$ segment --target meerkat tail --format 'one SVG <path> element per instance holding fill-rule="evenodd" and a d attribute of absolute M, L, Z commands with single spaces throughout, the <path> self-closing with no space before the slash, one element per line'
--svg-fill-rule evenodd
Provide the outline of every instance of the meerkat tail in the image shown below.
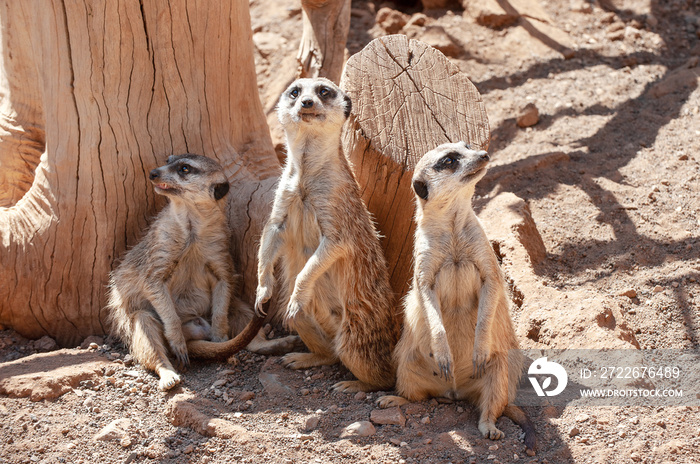
<path fill-rule="evenodd" d="M 508 404 L 504 410 L 503 415 L 511 419 L 515 423 L 520 426 L 524 433 L 525 434 L 524 441 L 526 448 L 526 453 L 530 456 L 534 456 L 536 452 L 536 434 L 534 426 L 529 418 L 521 408 L 512 404 Z"/>
<path fill-rule="evenodd" d="M 257 334 L 262 327 L 265 319 L 256 315 L 255 314 L 243 331 L 234 338 L 225 342 L 213 342 L 205 340 L 191 340 L 187 342 L 188 354 L 193 358 L 213 360 L 225 360 L 247 346 Z M 269 308 L 269 301 L 263 305 L 266 312 Z"/>

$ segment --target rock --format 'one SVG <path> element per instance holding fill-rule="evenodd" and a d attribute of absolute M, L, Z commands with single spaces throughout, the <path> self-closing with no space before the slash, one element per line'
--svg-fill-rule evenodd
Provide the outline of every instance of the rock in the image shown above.
<path fill-rule="evenodd" d="M 100 441 L 120 441 L 128 436 L 128 430 L 131 425 L 131 421 L 127 418 L 120 418 L 112 421 L 93 437 L 93 440 Z"/>
<path fill-rule="evenodd" d="M 376 23 L 385 31 L 389 34 L 395 34 L 401 31 L 408 21 L 410 17 L 402 12 L 386 7 L 384 7 L 379 9 L 376 16 Z"/>
<path fill-rule="evenodd" d="M 421 13 L 415 13 L 409 20 L 406 25 L 407 26 L 416 26 L 421 27 L 425 25 L 428 19 L 428 18 L 425 14 Z"/>
<path fill-rule="evenodd" d="M 318 425 L 320 420 L 320 416 L 316 415 L 307 418 L 304 429 L 305 432 L 310 432 L 316 429 Z"/>
<path fill-rule="evenodd" d="M 32 342 L 34 349 L 40 352 L 44 352 L 53 351 L 59 349 L 58 345 L 54 339 L 46 335 L 39 339 Z"/>
<path fill-rule="evenodd" d="M 15 361 L 11 361 L 0 365 L 0 394 L 21 398 L 28 397 L 33 401 L 39 401 L 45 399 L 54 399 L 79 386 L 80 382 L 90 380 L 98 381 L 109 364 L 105 358 L 94 352 L 71 349 L 63 349 L 55 351 L 28 356 Z"/>
<path fill-rule="evenodd" d="M 635 462 L 640 462 L 642 459 L 641 455 L 639 453 L 635 452 L 634 452 L 630 454 L 630 459 Z"/>
<path fill-rule="evenodd" d="M 578 423 L 581 423 L 586 421 L 591 417 L 587 414 L 583 413 L 584 414 L 580 414 L 575 417 L 575 421 Z"/>
<path fill-rule="evenodd" d="M 98 347 L 104 344 L 104 340 L 102 337 L 96 336 L 88 336 L 88 337 L 84 339 L 80 346 L 81 349 L 86 349 L 90 347 L 90 345 L 94 343 Z"/>
<path fill-rule="evenodd" d="M 683 89 L 694 89 L 700 85 L 700 74 L 697 69 L 689 69 L 685 67 L 681 67 L 669 72 L 662 81 L 657 83 L 649 90 L 649 94 L 655 98 L 659 98 L 675 92 L 683 91 Z"/>
<path fill-rule="evenodd" d="M 269 395 L 274 396 L 289 396 L 293 394 L 293 392 L 291 388 L 285 385 L 280 382 L 278 377 L 276 374 L 268 373 L 263 372 L 259 374 L 259 380 L 265 390 Z"/>
<path fill-rule="evenodd" d="M 188 393 L 182 393 L 176 395 L 170 399 L 166 405 L 165 413 L 173 425 L 189 427 L 201 435 L 217 437 L 227 439 L 242 435 L 253 436 L 256 434 L 248 431 L 243 427 L 224 419 L 216 418 L 209 416 L 200 410 L 205 410 L 216 409 L 216 406 L 211 402 L 207 400 Z"/>
<path fill-rule="evenodd" d="M 580 430 L 576 427 L 572 427 L 569 432 L 568 435 L 570 437 L 574 437 L 580 434 Z"/>
<path fill-rule="evenodd" d="M 367 421 L 359 421 L 351 424 L 344 428 L 340 435 L 340 438 L 363 437 L 371 436 L 375 434 L 376 430 L 374 426 L 371 422 Z"/>
<path fill-rule="evenodd" d="M 484 0 L 476 2 L 464 0 L 463 5 L 465 9 L 465 13 L 474 19 L 480 25 L 494 29 L 501 29 L 515 24 L 520 18 L 520 13 L 512 8 L 507 11 L 499 4 L 497 0 Z"/>
<path fill-rule="evenodd" d="M 664 288 L 661 286 L 658 285 L 654 287 L 652 291 L 654 292 L 652 293 L 658 293 L 663 292 Z"/>
<path fill-rule="evenodd" d="M 635 298 L 637 297 L 637 293 L 636 290 L 632 289 L 628 289 L 619 294 L 619 296 L 625 296 L 631 299 Z"/>
<path fill-rule="evenodd" d="M 370 415 L 370 419 L 373 423 L 381 425 L 396 425 L 405 426 L 406 419 L 403 413 L 398 406 L 393 408 L 383 409 L 378 409 L 372 410 Z"/>
<path fill-rule="evenodd" d="M 516 120 L 517 125 L 522 128 L 530 127 L 536 125 L 539 121 L 539 111 L 534 103 L 528 103 L 521 111 Z"/>
<path fill-rule="evenodd" d="M 421 36 L 420 40 L 424 42 L 443 53 L 445 55 L 449 57 L 457 57 L 463 53 L 462 47 L 457 44 L 454 41 L 441 26 L 431 26 L 426 28 L 425 32 Z"/>
<path fill-rule="evenodd" d="M 357 401 L 363 401 L 367 398 L 367 394 L 365 392 L 359 391 L 361 392 L 357 392 L 354 396 L 354 399 Z"/>

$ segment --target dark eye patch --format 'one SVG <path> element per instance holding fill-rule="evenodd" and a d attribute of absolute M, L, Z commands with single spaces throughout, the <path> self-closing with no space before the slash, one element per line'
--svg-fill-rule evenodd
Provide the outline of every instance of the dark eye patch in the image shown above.
<path fill-rule="evenodd" d="M 185 175 L 195 174 L 199 172 L 199 169 L 198 169 L 187 163 L 183 163 L 176 165 L 176 170 L 178 174 L 182 177 L 187 176 Z"/>
<path fill-rule="evenodd" d="M 434 166 L 435 171 L 449 170 L 454 171 L 459 164 L 459 160 L 463 157 L 460 153 L 456 152 L 450 152 L 442 157 Z"/>
<path fill-rule="evenodd" d="M 337 95 L 336 91 L 328 87 L 324 86 L 319 86 L 317 89 L 317 94 L 324 100 L 334 99 Z"/>

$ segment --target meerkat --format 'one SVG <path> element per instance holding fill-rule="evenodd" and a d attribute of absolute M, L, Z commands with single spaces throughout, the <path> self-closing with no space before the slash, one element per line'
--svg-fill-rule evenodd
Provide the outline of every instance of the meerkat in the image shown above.
<path fill-rule="evenodd" d="M 179 367 L 189 366 L 189 355 L 204 358 L 219 358 L 246 347 L 263 351 L 284 350 L 293 346 L 293 338 L 267 341 L 259 331 L 262 320 L 256 317 L 241 336 L 227 340 L 242 329 L 253 314 L 252 309 L 233 296 L 238 280 L 229 250 L 228 229 L 222 199 L 229 191 L 229 183 L 220 165 L 214 160 L 198 155 L 187 154 L 169 157 L 166 165 L 153 169 L 149 176 L 156 192 L 169 198 L 168 204 L 158 215 L 143 239 L 127 253 L 119 266 L 111 273 L 108 291 L 108 312 L 113 333 L 127 343 L 134 358 L 160 376 L 159 388 L 166 391 L 182 381 L 168 358 L 168 352 L 173 355 Z"/>
<path fill-rule="evenodd" d="M 264 228 L 258 258 L 258 284 L 255 307 L 257 314 L 264 314 L 262 305 L 271 298 L 275 285 L 279 285 L 280 312 L 287 326 L 298 334 L 311 353 L 290 353 L 283 357 L 283 364 L 291 368 L 299 369 L 342 362 L 358 380 L 336 383 L 333 388 L 338 391 L 370 391 L 392 388 L 395 381 L 395 367 L 392 360 L 392 352 L 400 334 L 401 318 L 392 304 L 393 294 L 389 283 L 387 266 L 371 216 L 361 199 L 359 187 L 340 145 L 341 129 L 351 110 L 351 99 L 330 80 L 318 78 L 296 80 L 281 95 L 277 108 L 278 118 L 286 134 L 287 158 L 276 192 L 271 215 Z M 274 271 L 279 260 L 280 279 L 276 281 Z"/>
<path fill-rule="evenodd" d="M 485 151 L 472 150 L 466 143 L 448 143 L 440 146 L 424 155 L 415 168 L 412 181 L 417 203 L 415 219 L 414 274 L 411 287 L 404 301 L 404 322 L 402 336 L 396 347 L 397 378 L 396 389 L 400 396 L 384 396 L 378 400 L 381 407 L 389 407 L 433 397 L 473 401 L 480 409 L 479 430 L 485 438 L 498 439 L 505 435 L 495 425 L 495 420 L 504 413 L 523 428 L 528 455 L 535 450 L 534 428 L 522 410 L 512 404 L 522 371 L 522 359 L 510 316 L 506 284 L 496 256 L 471 204 L 476 183 L 484 176 L 489 157 Z"/>

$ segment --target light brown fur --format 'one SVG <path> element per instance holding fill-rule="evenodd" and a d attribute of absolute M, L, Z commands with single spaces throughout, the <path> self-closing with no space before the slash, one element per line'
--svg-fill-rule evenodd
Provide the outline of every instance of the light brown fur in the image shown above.
<path fill-rule="evenodd" d="M 279 289 L 282 313 L 289 328 L 297 331 L 311 353 L 290 353 L 282 360 L 287 366 L 299 369 L 341 361 L 359 380 L 337 383 L 334 389 L 349 391 L 388 389 L 394 385 L 395 375 L 392 352 L 400 332 L 400 318 L 392 304 L 392 295 L 386 263 L 370 215 L 360 197 L 359 188 L 340 146 L 341 128 L 350 111 L 350 99 L 328 79 L 299 79 L 282 94 L 278 107 L 278 116 L 287 136 L 288 157 L 276 193 L 273 209 L 262 236 L 259 258 L 256 311 L 260 311 L 263 303 L 269 300 L 276 285 Z M 276 282 L 273 272 L 278 261 L 281 276 Z"/>
<path fill-rule="evenodd" d="M 241 331 L 252 315 L 252 309 L 233 296 L 238 280 L 229 251 L 228 229 L 221 199 L 228 191 L 229 185 L 220 165 L 209 158 L 190 154 L 170 157 L 167 164 L 151 171 L 150 176 L 157 193 L 167 196 L 170 202 L 159 214 L 143 239 L 125 255 L 123 262 L 111 273 L 108 301 L 112 332 L 127 343 L 133 356 L 147 368 L 156 372 L 160 378 L 159 387 L 163 390 L 170 389 L 182 381 L 167 356 L 172 353 L 181 369 L 189 364 L 188 347 L 194 346 L 195 354 L 200 357 L 210 357 L 211 348 L 226 345 L 202 341 L 222 342 Z M 258 347 L 266 347 L 259 333 L 256 340 Z M 241 349 L 250 339 L 243 343 L 237 338 Z"/>
<path fill-rule="evenodd" d="M 495 440 L 504 436 L 494 423 L 505 411 L 510 416 L 523 412 L 512 405 L 522 368 L 522 359 L 510 316 L 505 281 L 494 252 L 471 206 L 475 183 L 484 175 L 488 157 L 487 152 L 471 150 L 465 143 L 443 144 L 425 155 L 414 169 L 413 185 L 417 195 L 416 228 L 414 255 L 414 275 L 411 289 L 404 302 L 405 320 L 402 336 L 396 348 L 397 376 L 396 389 L 400 396 L 386 396 L 378 399 L 382 408 L 433 397 L 470 400 L 480 408 L 479 429 L 484 436 Z M 527 448 L 534 448 L 534 428 L 530 443 L 526 437 Z"/>

